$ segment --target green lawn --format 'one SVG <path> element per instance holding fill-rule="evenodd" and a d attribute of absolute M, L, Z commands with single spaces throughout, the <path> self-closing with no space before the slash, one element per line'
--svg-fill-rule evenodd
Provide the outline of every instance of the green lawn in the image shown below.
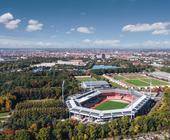
<path fill-rule="evenodd" d="M 10 113 L 8 112 L 3 112 L 5 113 L 0 113 L 0 117 L 4 117 L 8 115 Z"/>
<path fill-rule="evenodd" d="M 106 110 L 119 109 L 125 108 L 128 104 L 126 103 L 124 103 L 116 101 L 109 101 L 105 102 L 97 106 L 95 109 L 100 110 Z"/>
<path fill-rule="evenodd" d="M 126 79 L 126 78 L 120 75 L 116 75 L 115 77 L 114 75 L 114 79 L 118 80 L 122 80 Z"/>
<path fill-rule="evenodd" d="M 131 80 L 124 80 L 128 83 L 136 86 L 149 86 L 149 83 L 148 83 L 144 81 L 142 81 L 138 79 L 135 79 Z"/>
<path fill-rule="evenodd" d="M 114 88 L 115 87 L 121 88 L 122 87 L 118 84 L 114 82 L 111 82 L 111 84 Z"/>
<path fill-rule="evenodd" d="M 147 77 L 139 74 L 128 74 L 124 76 L 128 79 L 143 79 Z"/>
<path fill-rule="evenodd" d="M 155 79 L 151 78 L 153 79 L 148 78 L 146 79 L 140 79 L 143 81 L 150 83 L 151 80 L 153 86 L 166 85 L 168 85 L 168 82 L 163 81 Z"/>
<path fill-rule="evenodd" d="M 3 112 L 5 113 L 0 113 L 0 122 L 6 120 L 6 116 L 10 115 L 9 114 L 9 112 Z"/>
<path fill-rule="evenodd" d="M 141 74 L 121 74 L 123 75 L 118 74 L 120 75 L 115 75 L 114 78 L 115 79 L 119 80 L 126 83 L 133 85 L 131 86 L 142 87 L 146 87 L 150 86 L 150 79 L 152 83 L 152 86 L 158 86 L 169 85 L 169 83 L 165 81 L 156 79 L 155 78 L 151 78 L 147 76 L 145 76 Z"/>

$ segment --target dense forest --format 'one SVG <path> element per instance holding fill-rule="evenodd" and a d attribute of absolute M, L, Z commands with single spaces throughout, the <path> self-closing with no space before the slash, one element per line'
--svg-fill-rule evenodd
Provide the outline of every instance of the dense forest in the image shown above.
<path fill-rule="evenodd" d="M 60 71 L 52 70 L 50 71 L 45 71 L 37 73 L 27 72 L 19 72 L 7 73 L 9 72 L 4 73 L 0 73 L 0 110 L 3 111 L 5 110 L 8 111 L 11 109 L 14 109 L 15 105 L 20 102 L 26 100 L 35 100 L 49 98 L 60 99 L 61 95 L 61 90 L 62 82 L 65 81 L 64 91 L 65 93 L 65 97 L 72 94 L 77 92 L 80 90 L 77 82 L 74 78 L 74 77 L 71 73 L 64 71 Z"/>
<path fill-rule="evenodd" d="M 144 116 L 139 116 L 132 120 L 128 117 L 124 117 L 112 120 L 113 121 L 103 124 L 83 124 L 76 121 L 66 119 L 65 121 L 51 119 L 49 113 L 55 115 L 55 111 L 53 114 L 50 109 L 47 109 L 48 115 L 42 113 L 37 120 L 39 110 L 43 111 L 44 107 L 43 107 L 46 100 L 40 102 L 38 101 L 28 101 L 21 103 L 16 106 L 17 112 L 13 116 L 11 122 L 7 127 L 8 129 L 6 133 L 11 133 L 9 134 L 2 134 L 0 139 L 9 139 L 14 140 L 12 139 L 21 140 L 40 140 L 71 139 L 78 139 L 76 140 L 82 139 L 87 140 L 89 139 L 106 138 L 110 137 L 115 138 L 123 138 L 128 136 L 132 136 L 136 135 L 140 133 L 146 133 L 152 131 L 156 131 L 166 129 L 170 127 L 170 107 L 169 109 L 170 104 L 169 99 L 170 101 L 170 88 L 165 88 L 163 98 L 159 105 L 154 108 L 148 115 Z M 54 104 L 58 104 L 55 106 L 59 108 L 64 105 L 59 101 L 50 100 L 46 105 L 47 108 L 51 108 Z M 21 125 L 22 126 L 17 126 L 17 123 Z M 14 126 L 10 125 L 13 122 Z M 30 113 L 31 117 L 28 115 Z M 34 106 L 32 110 L 32 106 Z M 54 120 L 51 122 L 49 121 Z M 14 130 L 16 131 L 9 131 Z M 36 111 L 34 111 L 37 110 L 37 114 Z M 43 117 L 44 114 L 44 119 Z"/>

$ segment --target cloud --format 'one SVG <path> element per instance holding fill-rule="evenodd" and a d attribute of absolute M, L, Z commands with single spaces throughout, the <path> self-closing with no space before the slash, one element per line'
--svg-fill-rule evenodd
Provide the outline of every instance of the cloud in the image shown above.
<path fill-rule="evenodd" d="M 78 27 L 76 30 L 76 31 L 81 33 L 90 34 L 94 33 L 94 28 L 92 27 L 85 27 L 81 26 L 83 27 Z"/>
<path fill-rule="evenodd" d="M 122 29 L 123 32 L 142 32 L 151 31 L 153 35 L 161 35 L 159 34 L 167 35 L 170 33 L 166 31 L 169 29 L 170 29 L 170 22 L 155 22 L 157 23 L 149 24 L 146 23 L 142 24 L 134 24 L 136 25 L 131 24 L 124 26 Z"/>
<path fill-rule="evenodd" d="M 79 41 L 73 42 L 63 42 L 43 40 L 35 40 L 24 38 L 13 37 L 7 36 L 0 36 L 0 44 L 1 48 L 74 48 L 72 47 L 77 48 L 107 48 L 126 49 L 165 49 L 170 48 L 170 40 L 157 40 L 159 41 L 152 40 L 148 40 L 143 42 L 129 43 L 130 44 L 121 42 L 119 40 L 111 39 L 95 39 L 97 40 L 84 39 L 83 41 L 77 42 Z"/>
<path fill-rule="evenodd" d="M 96 40 L 84 39 L 83 42 L 84 43 L 91 46 L 107 46 L 105 47 L 110 46 L 114 47 L 112 46 L 118 46 L 120 42 L 120 40 L 113 40 L 115 39 L 109 40 Z"/>
<path fill-rule="evenodd" d="M 0 16 L 0 23 L 1 23 L 5 24 L 9 22 L 9 21 L 14 19 L 13 15 L 10 13 L 6 13 Z"/>
<path fill-rule="evenodd" d="M 149 40 L 144 42 L 143 41 L 142 45 L 148 47 L 146 46 L 150 47 L 154 47 L 152 48 L 157 47 L 162 47 L 162 48 L 166 47 L 170 47 L 170 41 L 155 41 Z"/>
<path fill-rule="evenodd" d="M 169 30 L 167 29 L 163 30 L 156 30 L 151 33 L 154 35 L 166 35 L 170 34 L 170 28 Z"/>
<path fill-rule="evenodd" d="M 37 20 L 34 20 L 32 19 L 28 21 L 28 25 L 27 26 L 26 31 L 30 32 L 42 30 L 43 26 L 44 25 Z"/>
<path fill-rule="evenodd" d="M 21 21 L 20 19 L 15 19 L 17 20 L 12 20 L 5 24 L 5 27 L 8 29 L 12 29 L 10 30 L 18 28 L 19 24 Z"/>
<path fill-rule="evenodd" d="M 79 26 L 79 27 L 72 28 L 65 33 L 67 34 L 71 34 L 71 33 L 76 31 L 80 33 L 89 34 L 95 33 L 94 32 L 94 28 L 92 27 Z"/>
<path fill-rule="evenodd" d="M 0 16 L 0 23 L 4 24 L 4 26 L 8 29 L 12 30 L 18 28 L 19 24 L 21 21 L 20 19 L 14 19 L 13 15 L 10 13 L 6 13 Z"/>
<path fill-rule="evenodd" d="M 92 41 L 89 39 L 84 39 L 83 42 L 86 43 L 90 43 Z"/>
<path fill-rule="evenodd" d="M 70 34 L 75 31 L 75 28 L 71 28 L 70 30 L 66 32 L 66 34 Z"/>
<path fill-rule="evenodd" d="M 0 36 L 0 45 L 3 49 L 3 47 L 6 48 L 41 48 L 56 47 L 62 45 L 57 42 L 46 41 L 36 40 L 32 40 L 24 38 L 19 38 L 4 36 Z"/>

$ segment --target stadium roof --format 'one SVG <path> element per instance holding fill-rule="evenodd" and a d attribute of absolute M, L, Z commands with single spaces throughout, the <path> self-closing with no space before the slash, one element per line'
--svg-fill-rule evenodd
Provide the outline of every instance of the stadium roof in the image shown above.
<path fill-rule="evenodd" d="M 101 90 L 94 90 L 90 92 L 85 93 L 80 96 L 72 96 L 66 103 L 68 107 L 70 112 L 72 113 L 79 114 L 87 116 L 91 116 L 95 118 L 105 118 L 118 117 L 126 115 L 130 115 L 129 116 L 138 112 L 138 111 L 150 98 L 150 96 L 146 95 L 136 91 L 131 93 L 132 94 L 138 98 L 127 107 L 122 109 L 118 109 L 108 110 L 101 111 L 89 108 L 83 107 L 82 107 L 80 103 L 85 101 L 105 91 L 119 92 L 122 94 L 129 94 L 129 91 L 125 90 L 115 89 L 109 89 L 105 90 L 103 89 Z"/>
<path fill-rule="evenodd" d="M 85 88 L 93 88 L 106 87 L 110 87 L 109 83 L 105 81 L 85 81 L 81 83 L 82 87 Z"/>

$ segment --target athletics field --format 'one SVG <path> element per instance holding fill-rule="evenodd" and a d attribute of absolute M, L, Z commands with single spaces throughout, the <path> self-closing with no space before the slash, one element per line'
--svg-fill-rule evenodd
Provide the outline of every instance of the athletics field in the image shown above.
<path fill-rule="evenodd" d="M 105 102 L 100 104 L 94 109 L 99 110 L 106 110 L 119 109 L 125 108 L 128 104 L 129 103 L 126 103 L 118 101 L 107 101 Z"/>

